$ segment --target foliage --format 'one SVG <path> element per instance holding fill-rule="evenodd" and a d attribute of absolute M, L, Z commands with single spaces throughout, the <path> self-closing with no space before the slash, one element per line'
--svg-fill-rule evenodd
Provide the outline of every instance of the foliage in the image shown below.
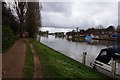
<path fill-rule="evenodd" d="M 9 7 L 8 9 L 6 6 L 6 3 L 4 2 L 2 2 L 2 25 L 9 25 L 10 27 L 13 31 L 15 35 L 18 33 L 18 21 L 17 23 L 16 18 L 12 13 Z"/>
<path fill-rule="evenodd" d="M 120 34 L 120 25 L 118 25 L 117 28 L 117 33 Z"/>
<path fill-rule="evenodd" d="M 2 2 L 2 50 L 3 52 L 7 50 L 13 43 L 15 41 L 15 37 L 18 33 L 18 22 L 16 20 L 15 16 L 12 14 L 11 9 L 6 7 L 6 3 L 4 2 Z"/>
<path fill-rule="evenodd" d="M 26 15 L 26 22 L 27 32 L 29 33 L 29 37 L 32 38 L 36 38 L 36 34 L 38 33 L 38 28 L 40 25 L 40 14 L 39 7 L 39 3 L 35 2 L 28 2 L 28 9 Z"/>
<path fill-rule="evenodd" d="M 15 41 L 15 37 L 13 33 L 13 32 L 9 26 L 4 26 L 3 24 L 2 29 L 2 50 L 3 52 L 9 48 L 13 43 Z"/>
<path fill-rule="evenodd" d="M 34 63 L 33 57 L 30 45 L 29 41 L 26 40 L 25 42 L 26 46 L 26 51 L 27 49 L 26 54 L 25 64 L 24 73 L 24 77 L 27 78 L 32 78 L 33 75 Z"/>
<path fill-rule="evenodd" d="M 95 28 L 89 28 L 86 30 L 86 34 L 89 34 L 90 36 L 90 34 L 95 32 Z"/>
<path fill-rule="evenodd" d="M 30 39 L 31 38 L 35 38 L 36 35 L 38 31 L 38 27 L 41 26 L 40 15 L 39 6 L 39 2 L 28 2 L 24 1 L 26 2 L 20 2 L 17 1 L 13 2 L 13 4 L 9 4 L 9 5 L 14 7 L 13 8 L 9 7 L 6 7 L 7 3 L 6 5 L 6 2 L 2 2 L 2 9 L 3 7 L 2 12 L 3 12 L 2 17 L 3 23 L 1 24 L 6 25 L 12 26 L 11 27 L 11 28 L 14 32 L 15 36 L 18 32 L 20 35 L 20 37 L 25 37 L 22 35 L 26 32 L 24 31 L 28 31 Z M 14 11 L 17 13 L 13 13 L 13 9 Z"/>
<path fill-rule="evenodd" d="M 105 29 L 108 31 L 115 31 L 115 27 L 113 26 L 109 26 L 109 27 Z"/>
<path fill-rule="evenodd" d="M 95 78 L 99 79 L 100 77 L 100 80 L 106 80 L 107 77 L 96 71 L 91 69 L 91 68 L 88 67 L 83 65 L 76 61 L 66 56 L 61 53 L 50 48 L 40 43 L 33 41 L 32 42 L 34 47 L 40 58 L 42 62 L 44 73 L 44 78 L 75 78 L 73 79 L 77 78 L 80 79 L 80 78 L 85 80 L 89 78 L 94 78 L 97 79 Z"/>
<path fill-rule="evenodd" d="M 117 31 L 114 26 L 109 26 L 106 28 L 105 28 L 101 25 L 100 25 L 96 28 L 89 28 L 85 30 L 83 29 L 81 29 L 78 31 L 79 28 L 78 27 L 76 28 L 77 32 L 74 31 L 74 30 L 70 32 L 65 33 L 68 35 L 72 35 L 73 37 L 77 35 L 77 34 L 82 35 L 80 34 L 85 35 L 98 34 L 103 34 L 104 33 L 105 34 L 106 33 L 110 35 L 112 34 L 113 33 L 117 32 L 118 34 L 119 32 L 119 26 L 117 27 Z M 110 34 L 110 33 L 111 33 L 111 34 Z"/>

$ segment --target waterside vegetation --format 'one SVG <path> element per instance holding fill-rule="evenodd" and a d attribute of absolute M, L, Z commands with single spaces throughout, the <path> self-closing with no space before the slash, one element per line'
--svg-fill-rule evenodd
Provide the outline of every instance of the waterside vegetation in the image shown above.
<path fill-rule="evenodd" d="M 33 56 L 30 45 L 30 43 L 27 39 L 24 41 L 26 45 L 26 53 L 25 58 L 26 56 L 25 61 L 24 74 L 24 78 L 32 78 L 34 70 L 34 61 Z"/>
<path fill-rule="evenodd" d="M 103 80 L 109 79 L 108 78 L 108 77 L 100 73 L 99 72 L 88 67 L 83 65 L 80 63 L 74 60 L 59 52 L 54 50 L 43 44 L 35 41 L 33 40 L 32 39 L 32 43 L 41 60 L 43 66 L 44 78 L 77 78 L 81 79 L 80 78 L 85 80 L 91 78 L 97 78 Z"/>

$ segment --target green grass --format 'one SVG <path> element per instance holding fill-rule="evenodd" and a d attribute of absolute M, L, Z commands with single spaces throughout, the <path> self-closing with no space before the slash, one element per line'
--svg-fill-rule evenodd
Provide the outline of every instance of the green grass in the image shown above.
<path fill-rule="evenodd" d="M 25 63 L 24 74 L 24 78 L 32 78 L 33 74 L 34 64 L 33 56 L 32 53 L 29 41 L 25 40 L 27 41 L 25 41 L 26 47 L 27 52 L 26 50 L 26 54 L 25 58 L 26 56 Z"/>
<path fill-rule="evenodd" d="M 32 40 L 32 43 L 41 60 L 43 66 L 43 70 L 44 78 L 78 78 L 84 80 L 92 78 L 94 80 L 94 79 L 97 80 L 95 79 L 99 80 L 98 79 L 102 80 L 106 80 L 107 77 L 108 79 L 108 77 L 88 67 L 83 65 L 76 61 L 66 56 L 61 53 L 50 48 L 42 44 Z"/>

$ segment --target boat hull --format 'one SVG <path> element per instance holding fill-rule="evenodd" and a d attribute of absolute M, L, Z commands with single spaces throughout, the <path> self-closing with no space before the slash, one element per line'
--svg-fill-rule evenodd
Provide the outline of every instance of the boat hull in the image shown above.
<path fill-rule="evenodd" d="M 111 77 L 111 73 L 113 73 L 111 71 L 112 69 L 110 64 L 106 64 L 99 61 L 95 60 L 93 64 L 93 68 L 97 70 L 102 73 L 106 74 L 106 75 Z M 116 73 L 115 77 L 118 79 L 120 79 L 120 63 L 117 63 L 116 66 Z"/>

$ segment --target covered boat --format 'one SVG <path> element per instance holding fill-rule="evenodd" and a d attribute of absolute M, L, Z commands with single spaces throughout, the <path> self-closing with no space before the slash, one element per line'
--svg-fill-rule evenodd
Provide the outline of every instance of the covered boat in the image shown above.
<path fill-rule="evenodd" d="M 86 37 L 85 35 L 85 40 L 92 39 L 92 36 L 88 35 Z"/>
<path fill-rule="evenodd" d="M 116 62 L 116 78 L 120 79 L 120 47 L 110 47 L 108 48 L 102 49 L 97 57 L 94 61 L 93 64 L 93 68 L 94 68 L 101 72 L 107 74 L 105 75 L 111 76 L 111 67 L 112 69 L 111 64 L 112 60 L 111 59 L 115 60 Z"/>
<path fill-rule="evenodd" d="M 120 38 L 120 34 L 112 34 L 112 37 Z"/>

